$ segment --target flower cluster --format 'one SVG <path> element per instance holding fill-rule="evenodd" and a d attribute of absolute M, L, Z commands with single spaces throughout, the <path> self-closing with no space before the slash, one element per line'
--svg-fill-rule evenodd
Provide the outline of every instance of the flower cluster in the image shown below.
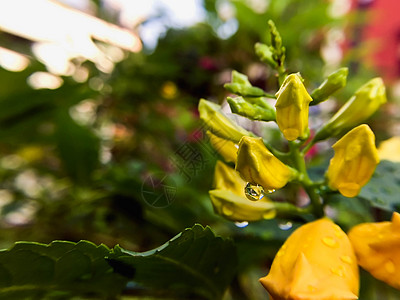
<path fill-rule="evenodd" d="M 365 121 L 373 115 L 386 100 L 384 83 L 380 78 L 373 79 L 361 86 L 347 102 L 311 137 L 309 126 L 309 106 L 321 103 L 346 84 L 347 68 L 342 68 L 331 74 L 312 93 L 308 92 L 299 73 L 288 74 L 281 61 L 284 57 L 284 49 L 280 42 L 272 45 L 256 44 L 256 51 L 262 60 L 277 70 L 280 83 L 280 89 L 273 95 L 251 85 L 246 75 L 233 71 L 232 82 L 225 85 L 228 90 L 238 96 L 227 99 L 232 112 L 253 120 L 276 123 L 282 135 L 287 151 L 279 151 L 267 141 L 240 127 L 223 113 L 220 106 L 204 99 L 199 104 L 200 117 L 208 127 L 210 140 L 227 164 L 218 161 L 215 170 L 214 189 L 209 192 L 216 213 L 232 221 L 255 221 L 283 216 L 313 215 L 313 220 L 294 231 L 277 253 L 268 275 L 259 280 L 274 300 L 305 299 L 358 299 L 359 280 L 358 265 L 369 271 L 372 275 L 399 289 L 400 282 L 393 274 L 400 269 L 400 215 L 395 212 L 391 222 L 357 225 L 346 235 L 339 226 L 325 216 L 325 196 L 339 193 L 348 199 L 357 196 L 370 179 L 380 159 L 375 144 L 375 135 Z M 317 181 L 312 180 L 308 173 L 305 156 L 314 144 L 329 138 L 338 138 L 333 145 L 334 154 L 323 178 Z M 273 200 L 274 190 L 283 189 L 289 182 L 301 186 L 308 195 L 309 203 L 300 207 L 295 201 Z M 276 28 L 270 22 L 272 39 L 280 41 Z"/>

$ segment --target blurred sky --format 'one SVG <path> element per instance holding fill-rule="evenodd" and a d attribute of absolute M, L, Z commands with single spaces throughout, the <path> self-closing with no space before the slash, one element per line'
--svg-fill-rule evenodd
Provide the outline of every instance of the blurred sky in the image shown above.
<path fill-rule="evenodd" d="M 206 14 L 202 6 L 202 0 L 148 0 L 144 1 L 140 0 L 103 0 L 102 3 L 106 8 L 118 13 L 121 25 L 130 28 L 134 27 L 138 21 L 145 21 L 139 28 L 139 34 L 146 48 L 152 49 L 156 46 L 159 36 L 166 32 L 167 27 L 183 27 L 192 25 L 203 20 Z M 62 0 L 61 2 L 81 10 L 86 10 L 90 5 L 90 0 Z"/>

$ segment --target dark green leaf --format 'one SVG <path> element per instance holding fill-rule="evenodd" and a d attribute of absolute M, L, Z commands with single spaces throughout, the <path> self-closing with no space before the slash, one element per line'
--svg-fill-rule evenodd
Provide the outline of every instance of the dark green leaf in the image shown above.
<path fill-rule="evenodd" d="M 375 172 L 371 179 L 367 185 L 363 187 L 358 197 L 366 200 L 370 202 L 372 206 L 385 210 L 390 211 L 396 210 L 396 209 L 400 204 L 400 163 L 397 163 L 389 161 L 382 161 L 377 167 Z"/>
<path fill-rule="evenodd" d="M 127 273 L 127 267 L 130 267 L 132 272 L 134 281 L 150 288 L 163 289 L 188 296 L 196 295 L 208 299 L 220 299 L 232 279 L 236 269 L 237 261 L 235 249 L 232 242 L 225 240 L 220 237 L 216 237 L 209 227 L 203 227 L 200 225 L 196 225 L 192 228 L 184 231 L 159 248 L 143 253 L 138 253 L 125 251 L 118 247 L 114 248 L 114 253 L 109 258 L 116 271 Z"/>
<path fill-rule="evenodd" d="M 105 259 L 110 250 L 103 245 L 97 246 L 89 242 L 83 241 L 77 243 L 56 241 L 47 245 L 43 244 L 27 242 L 18 242 L 11 249 L 0 251 L 0 299 L 21 299 L 39 297 L 62 295 L 66 296 L 71 295 L 95 295 L 99 297 L 116 295 L 120 293 L 125 286 L 127 279 L 121 275 L 114 272 Z"/>

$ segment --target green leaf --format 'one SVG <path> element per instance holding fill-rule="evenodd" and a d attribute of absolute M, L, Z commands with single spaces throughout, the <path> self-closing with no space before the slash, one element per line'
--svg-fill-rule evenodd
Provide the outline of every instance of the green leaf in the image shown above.
<path fill-rule="evenodd" d="M 105 256 L 111 251 L 103 245 L 98 246 L 86 241 L 76 243 L 61 241 L 55 241 L 47 245 L 30 242 L 18 242 L 10 249 L 0 251 L 0 291 L 1 299 L 25 299 L 25 297 L 48 297 L 56 295 L 67 297 L 73 295 L 95 295 L 99 297 L 113 296 L 119 294 L 126 285 L 127 279 L 120 274 L 114 272 L 112 268 L 105 260 Z"/>
<path fill-rule="evenodd" d="M 221 299 L 224 292 L 231 281 L 236 270 L 237 260 L 235 249 L 233 243 L 220 237 L 216 237 L 209 227 L 203 227 L 197 224 L 190 229 L 187 229 L 159 248 L 143 253 L 125 251 L 118 247 L 114 248 L 114 253 L 110 255 L 109 259 L 111 264 L 115 270 L 125 274 L 131 273 L 135 282 L 139 283 L 148 288 L 154 288 L 160 290 L 168 290 L 180 295 L 190 296 L 196 295 L 208 299 Z"/>
<path fill-rule="evenodd" d="M 366 200 L 370 202 L 373 207 L 379 208 L 384 210 L 391 211 L 396 210 L 396 208 L 400 206 L 400 163 L 393 162 L 384 160 L 378 165 L 374 174 L 371 179 L 367 185 L 363 187 L 358 197 Z"/>

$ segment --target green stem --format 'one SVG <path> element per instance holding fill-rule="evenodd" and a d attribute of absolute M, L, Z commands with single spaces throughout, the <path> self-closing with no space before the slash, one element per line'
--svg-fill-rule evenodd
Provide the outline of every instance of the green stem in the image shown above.
<path fill-rule="evenodd" d="M 299 150 L 299 144 L 293 142 L 289 142 L 290 152 L 293 162 L 294 166 L 297 170 L 299 172 L 299 176 L 298 180 L 300 181 L 308 195 L 310 199 L 311 205 L 313 208 L 313 214 L 317 217 L 321 217 L 324 215 L 323 208 L 322 203 L 321 205 L 320 197 L 317 191 L 318 189 L 314 182 L 310 179 L 308 175 L 304 157 L 304 153 Z"/>
<path fill-rule="evenodd" d="M 280 64 L 276 69 L 278 73 L 278 76 L 279 86 L 281 86 L 287 74 L 286 70 L 283 64 Z"/>
<path fill-rule="evenodd" d="M 308 143 L 307 143 L 305 147 L 301 150 L 301 154 L 304 155 L 310 150 L 313 145 L 315 145 L 316 141 L 313 139 Z"/>
<path fill-rule="evenodd" d="M 307 214 L 313 213 L 310 207 L 301 208 L 289 203 L 285 202 L 274 202 L 274 203 L 276 210 L 278 216 L 283 218 L 288 217 L 290 218 L 294 216 L 299 216 L 301 217 Z"/>
<path fill-rule="evenodd" d="M 273 94 L 267 93 L 265 91 L 263 96 L 268 98 L 275 99 L 276 99 L 276 96 Z"/>

